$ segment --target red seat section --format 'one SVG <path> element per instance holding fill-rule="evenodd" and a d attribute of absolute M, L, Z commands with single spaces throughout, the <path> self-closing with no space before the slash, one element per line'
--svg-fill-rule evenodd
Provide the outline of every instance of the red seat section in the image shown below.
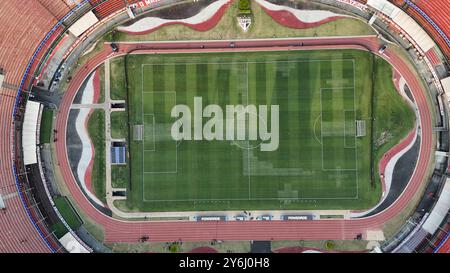
<path fill-rule="evenodd" d="M 119 10 L 125 8 L 127 4 L 128 5 L 140 1 L 138 0 L 90 0 L 90 3 L 94 6 L 96 6 L 95 11 L 94 9 L 95 14 L 100 18 L 98 19 L 102 19 Z"/>
<path fill-rule="evenodd" d="M 450 40 L 450 20 L 448 16 L 450 13 L 450 0 L 412 0 L 410 1 L 423 11 L 442 31 Z M 404 10 L 418 22 L 432 37 L 438 45 L 442 52 L 449 58 L 450 56 L 450 47 L 449 43 L 445 39 L 438 31 L 425 17 L 412 7 L 407 4 L 404 0 L 389 0 L 393 3 L 400 7 Z"/>
<path fill-rule="evenodd" d="M 437 55 L 437 54 L 433 47 L 432 49 L 431 49 L 425 53 L 427 57 L 434 66 L 438 65 L 442 63 L 441 61 Z"/>
<path fill-rule="evenodd" d="M 22 204 L 15 185 L 15 178 L 13 174 L 12 158 L 13 144 L 11 137 L 13 131 L 12 116 L 17 90 L 28 63 L 37 47 L 46 34 L 57 22 L 56 18 L 38 1 L 27 1 L 26 6 L 17 1 L 3 1 L 0 11 L 0 17 L 3 21 L 0 25 L 0 66 L 3 70 L 5 77 L 3 84 L 0 90 L 0 193 L 7 207 L 0 211 L 0 253 L 7 252 L 46 252 L 50 251 L 30 220 Z"/>
<path fill-rule="evenodd" d="M 444 33 L 448 36 L 450 35 L 450 21 L 449 17 L 450 11 L 450 1 L 440 0 L 412 0 L 417 6 L 430 16 L 433 21 L 437 24 Z"/>
<path fill-rule="evenodd" d="M 70 10 L 70 8 L 68 4 L 63 0 L 38 0 L 40 1 L 36 1 L 41 4 L 46 10 L 56 18 L 59 20 L 63 18 Z"/>

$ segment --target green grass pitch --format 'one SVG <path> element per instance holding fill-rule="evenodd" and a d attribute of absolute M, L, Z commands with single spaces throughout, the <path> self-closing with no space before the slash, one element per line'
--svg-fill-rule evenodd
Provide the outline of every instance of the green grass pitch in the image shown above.
<path fill-rule="evenodd" d="M 380 185 L 371 186 L 371 105 L 373 82 L 374 57 L 371 53 L 354 50 L 326 50 L 324 51 L 245 53 L 185 54 L 161 55 L 128 55 L 125 60 L 127 80 L 130 157 L 129 161 L 130 175 L 127 197 L 120 207 L 133 211 L 236 210 L 255 209 L 363 209 L 376 204 L 380 197 Z M 204 106 L 215 103 L 225 109 L 226 105 L 279 105 L 279 146 L 277 150 L 269 152 L 257 149 L 258 141 L 192 141 L 186 140 L 174 141 L 169 130 L 176 119 L 171 117 L 171 109 L 178 104 L 188 105 L 193 113 L 195 97 L 202 97 Z M 366 137 L 356 137 L 355 120 L 366 121 Z M 133 129 L 135 125 L 143 125 L 144 137 L 142 141 L 133 139 Z M 203 117 L 203 125 L 209 119 Z"/>

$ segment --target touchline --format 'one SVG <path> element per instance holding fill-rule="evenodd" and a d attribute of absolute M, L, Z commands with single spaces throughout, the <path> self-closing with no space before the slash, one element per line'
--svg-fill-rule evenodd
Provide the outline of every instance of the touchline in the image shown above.
<path fill-rule="evenodd" d="M 279 143 L 279 105 L 270 105 L 270 131 L 268 127 L 268 105 L 262 105 L 257 106 L 253 105 L 226 105 L 225 114 L 220 106 L 215 104 L 208 105 L 203 108 L 202 97 L 194 97 L 194 110 L 192 116 L 190 107 L 182 104 L 174 106 L 171 111 L 171 117 L 178 118 L 171 127 L 171 134 L 174 141 L 189 140 L 199 141 L 204 140 L 211 141 L 215 140 L 219 141 L 250 140 L 254 141 L 261 140 L 260 151 L 274 151 L 278 149 Z M 209 118 L 209 119 L 203 126 L 203 118 Z M 194 124 L 192 133 L 192 119 Z"/>

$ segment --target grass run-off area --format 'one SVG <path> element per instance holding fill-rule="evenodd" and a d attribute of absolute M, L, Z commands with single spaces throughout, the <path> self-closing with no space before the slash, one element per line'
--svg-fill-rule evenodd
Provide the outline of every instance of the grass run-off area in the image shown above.
<path fill-rule="evenodd" d="M 103 110 L 94 110 L 91 115 L 88 122 L 88 132 L 92 140 L 95 152 L 91 180 L 94 193 L 102 202 L 106 203 L 105 168 L 105 144 L 104 115 L 105 115 Z"/>
<path fill-rule="evenodd" d="M 281 209 L 358 209 L 369 208 L 377 203 L 381 194 L 379 180 L 371 181 L 371 169 L 382 153 L 394 145 L 412 129 L 414 120 L 413 112 L 396 91 L 392 83 L 392 70 L 385 61 L 375 58 L 371 53 L 355 50 L 325 50 L 304 52 L 239 53 L 152 55 L 128 55 L 126 62 L 128 74 L 128 93 L 127 102 L 130 126 L 129 136 L 131 184 L 128 168 L 113 170 L 113 176 L 121 177 L 115 186 L 128 186 L 127 200 L 118 205 L 130 211 Z M 209 105 L 218 105 L 222 110 L 225 126 L 227 105 L 254 105 L 258 112 L 256 119 L 269 128 L 273 127 L 271 105 L 279 105 L 279 146 L 273 151 L 262 151 L 260 145 L 271 141 L 249 140 L 252 131 L 248 123 L 244 124 L 245 140 L 233 140 L 174 140 L 171 130 L 178 117 L 172 117 L 171 112 L 175 105 L 187 105 L 194 116 L 194 97 L 201 97 L 203 110 Z M 356 137 L 356 120 L 365 122 L 365 136 Z M 371 134 L 374 130 L 374 142 L 383 133 L 388 136 L 380 146 L 373 146 Z M 136 129 L 143 124 L 143 141 L 135 138 Z M 224 136 L 231 127 L 216 128 L 212 125 L 210 132 L 223 131 Z M 260 105 L 268 107 L 267 115 L 261 114 Z M 372 131 L 372 106 L 376 122 Z M 201 122 L 205 125 L 211 118 L 202 117 Z M 245 114 L 246 121 L 251 120 L 251 114 Z M 195 129 L 191 124 L 193 139 Z"/>
<path fill-rule="evenodd" d="M 110 95 L 112 100 L 125 100 L 126 98 L 125 76 L 124 65 L 124 58 L 115 58 L 111 60 L 110 66 L 111 78 L 110 91 Z"/>
<path fill-rule="evenodd" d="M 128 126 L 127 124 L 128 120 L 127 117 L 127 113 L 124 111 L 114 111 L 112 112 L 111 113 L 111 137 L 115 139 L 119 139 L 126 138 L 128 130 Z"/>
<path fill-rule="evenodd" d="M 383 155 L 391 148 L 393 143 L 397 143 L 413 128 L 415 120 L 415 116 L 412 109 L 406 105 L 402 97 L 396 91 L 392 80 L 388 80 L 392 75 L 392 67 L 385 61 L 381 58 L 377 56 L 375 60 L 374 87 L 374 115 L 376 119 L 374 122 L 374 148 L 375 170 L 378 170 L 378 164 Z M 376 174 L 374 183 L 381 184 L 380 177 Z"/>
<path fill-rule="evenodd" d="M 82 221 L 65 197 L 57 197 L 53 200 L 55 204 L 55 205 L 62 216 L 71 229 L 75 230 L 82 225 Z M 57 237 L 60 238 L 65 235 L 68 231 L 64 224 L 61 221 L 53 226 L 53 228 Z"/>
<path fill-rule="evenodd" d="M 45 107 L 42 113 L 41 123 L 40 130 L 40 143 L 50 143 L 52 131 L 53 114 L 53 110 L 49 108 Z"/>

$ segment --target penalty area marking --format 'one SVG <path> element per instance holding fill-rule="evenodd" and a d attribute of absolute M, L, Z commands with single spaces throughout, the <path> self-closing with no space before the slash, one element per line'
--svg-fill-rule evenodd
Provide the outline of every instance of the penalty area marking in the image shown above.
<path fill-rule="evenodd" d="M 144 94 L 175 94 L 175 106 L 176 104 L 176 91 L 158 91 L 144 92 L 143 87 L 143 69 L 141 72 L 142 77 L 141 88 L 141 116 L 144 128 L 143 144 L 142 155 L 142 197 L 144 202 L 149 202 L 154 200 L 147 200 L 145 197 L 145 174 L 178 174 L 178 143 L 179 142 L 175 141 L 175 171 L 145 171 L 145 152 L 157 152 L 156 141 L 156 122 L 154 113 L 145 113 L 144 108 Z M 145 116 L 152 116 L 153 130 L 153 150 L 145 149 L 145 141 L 146 137 L 145 130 L 146 125 L 144 121 L 145 121 Z"/>

